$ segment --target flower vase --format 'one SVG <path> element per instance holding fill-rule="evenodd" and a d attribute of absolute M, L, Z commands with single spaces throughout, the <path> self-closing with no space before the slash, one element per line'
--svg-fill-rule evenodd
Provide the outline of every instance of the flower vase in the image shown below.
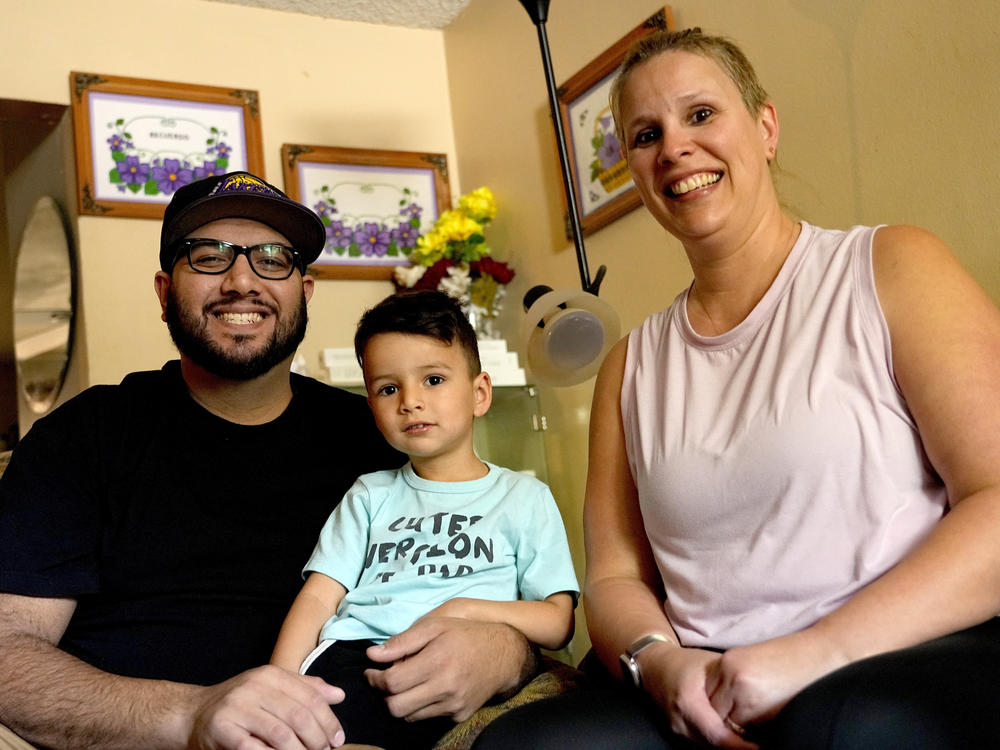
<path fill-rule="evenodd" d="M 479 340 L 498 339 L 502 338 L 497 327 L 497 321 L 502 308 L 502 302 L 505 290 L 504 285 L 497 284 L 493 294 L 486 300 L 471 300 L 462 307 Z M 480 301 L 487 302 L 487 307 L 476 303 Z"/>

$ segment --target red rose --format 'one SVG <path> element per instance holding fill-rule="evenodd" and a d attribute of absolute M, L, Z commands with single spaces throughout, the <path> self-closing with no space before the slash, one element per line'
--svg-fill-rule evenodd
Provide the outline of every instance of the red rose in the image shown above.
<path fill-rule="evenodd" d="M 436 290 L 443 277 L 447 275 L 447 269 L 454 264 L 452 260 L 444 258 L 432 264 L 414 286 L 417 289 L 425 289 Z"/>
<path fill-rule="evenodd" d="M 500 284 L 507 284 L 513 279 L 515 272 L 509 268 L 508 264 L 503 262 L 497 262 L 489 256 L 485 256 L 480 259 L 471 263 L 470 268 L 471 275 L 487 275 L 491 276 Z"/>

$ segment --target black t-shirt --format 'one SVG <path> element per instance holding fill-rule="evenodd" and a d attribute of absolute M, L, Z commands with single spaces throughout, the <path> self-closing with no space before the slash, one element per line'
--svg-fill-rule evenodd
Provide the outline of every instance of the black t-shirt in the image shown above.
<path fill-rule="evenodd" d="M 93 386 L 35 424 L 17 447 L 0 484 L 0 590 L 16 594 L 77 599 L 77 607 L 60 647 L 109 673 L 210 685 L 268 660 L 283 618 L 302 583 L 301 572 L 324 521 L 358 474 L 401 465 L 406 458 L 389 447 L 377 430 L 363 398 L 292 374 L 293 399 L 280 418 L 260 426 L 237 425 L 210 414 L 189 397 L 176 361 L 161 370 L 130 374 L 117 386 Z"/>

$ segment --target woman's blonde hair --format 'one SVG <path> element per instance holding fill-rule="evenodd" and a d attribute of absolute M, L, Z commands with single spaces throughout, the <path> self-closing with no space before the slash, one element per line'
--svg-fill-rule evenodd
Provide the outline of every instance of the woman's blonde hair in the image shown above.
<path fill-rule="evenodd" d="M 699 27 L 677 31 L 658 31 L 635 42 L 627 52 L 610 89 L 610 103 L 615 122 L 616 131 L 621 143 L 625 144 L 620 107 L 621 95 L 628 80 L 635 68 L 644 62 L 665 52 L 680 51 L 701 55 L 715 62 L 735 84 L 748 111 L 756 117 L 769 98 L 759 81 L 752 65 L 736 44 L 724 37 L 704 34 Z"/>

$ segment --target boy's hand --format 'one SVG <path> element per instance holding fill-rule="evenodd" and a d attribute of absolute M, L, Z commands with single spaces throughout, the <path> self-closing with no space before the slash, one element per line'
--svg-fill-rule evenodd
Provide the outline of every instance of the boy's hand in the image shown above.
<path fill-rule="evenodd" d="M 506 625 L 452 617 L 424 616 L 407 630 L 366 651 L 373 661 L 395 664 L 385 670 L 367 670 L 365 674 L 370 684 L 386 693 L 389 710 L 395 716 L 414 720 L 447 715 L 457 722 L 465 720 L 488 700 L 498 694 L 508 694 L 517 689 L 533 672 L 536 666 L 535 656 L 523 634 Z"/>

